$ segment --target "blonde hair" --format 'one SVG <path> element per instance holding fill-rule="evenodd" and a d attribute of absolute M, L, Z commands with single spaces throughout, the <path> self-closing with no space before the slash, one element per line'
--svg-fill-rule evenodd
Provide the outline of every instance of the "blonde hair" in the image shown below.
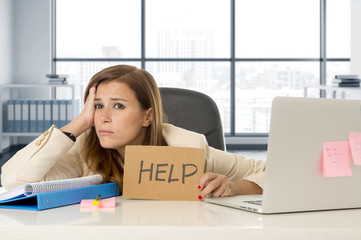
<path fill-rule="evenodd" d="M 116 65 L 104 69 L 97 73 L 91 78 L 85 91 L 84 102 L 85 102 L 89 93 L 89 89 L 94 85 L 98 87 L 101 83 L 113 81 L 124 83 L 128 85 L 133 90 L 140 105 L 145 110 L 152 109 L 152 123 L 147 129 L 146 135 L 144 140 L 143 145 L 165 145 L 165 143 L 162 135 L 163 117 L 163 111 L 160 93 L 159 89 L 152 75 L 143 69 L 139 69 L 133 66 L 125 65 Z M 109 181 L 118 183 L 121 190 L 123 181 L 123 175 L 124 159 L 121 159 L 120 155 L 117 150 L 103 148 L 101 146 L 94 127 L 92 127 L 87 133 L 83 152 L 82 153 L 89 170 L 102 175 L 105 181 Z"/>

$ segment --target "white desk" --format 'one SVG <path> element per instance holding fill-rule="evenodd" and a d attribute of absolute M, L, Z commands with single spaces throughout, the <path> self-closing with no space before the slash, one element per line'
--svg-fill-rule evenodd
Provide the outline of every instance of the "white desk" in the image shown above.
<path fill-rule="evenodd" d="M 206 203 L 201 201 L 187 202 L 139 200 L 126 200 L 121 197 L 117 197 L 114 212 L 81 212 L 79 204 L 37 212 L 6 209 L 0 209 L 0 239 L 99 239 L 103 240 L 114 239 L 219 239 L 223 240 L 236 239 L 290 239 L 294 240 L 301 239 L 313 240 L 318 239 L 334 240 L 361 239 L 361 209 L 286 214 L 262 215 Z"/>

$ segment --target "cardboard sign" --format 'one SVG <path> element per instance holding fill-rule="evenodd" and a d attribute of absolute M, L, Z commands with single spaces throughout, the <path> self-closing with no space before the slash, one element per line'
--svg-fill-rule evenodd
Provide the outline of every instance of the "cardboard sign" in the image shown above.
<path fill-rule="evenodd" d="M 198 188 L 199 181 L 204 172 L 204 150 L 199 148 L 174 147 L 168 146 L 126 146 L 125 157 L 123 189 L 123 197 L 127 198 L 146 199 L 169 200 L 198 200 L 198 196 L 200 192 Z"/>

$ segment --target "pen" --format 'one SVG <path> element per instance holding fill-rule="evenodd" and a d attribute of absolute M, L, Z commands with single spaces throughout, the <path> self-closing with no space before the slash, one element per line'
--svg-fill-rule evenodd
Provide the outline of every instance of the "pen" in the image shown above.
<path fill-rule="evenodd" d="M 101 195 L 99 193 L 96 198 L 93 202 L 93 204 L 94 206 L 99 204 L 100 199 Z"/>

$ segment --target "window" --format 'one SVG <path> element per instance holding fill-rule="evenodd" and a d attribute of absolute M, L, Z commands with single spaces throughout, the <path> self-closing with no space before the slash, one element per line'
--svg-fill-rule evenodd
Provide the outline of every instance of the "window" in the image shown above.
<path fill-rule="evenodd" d="M 314 85 L 318 83 L 319 79 L 319 65 L 317 62 L 303 61 L 287 61 L 283 62 L 271 61 L 262 61 L 250 62 L 240 61 L 236 63 L 236 77 L 235 92 L 236 97 L 235 101 L 236 105 L 235 113 L 236 129 L 236 133 L 263 133 L 268 132 L 269 127 L 272 99 L 276 96 L 288 96 L 303 97 L 305 86 Z"/>
<path fill-rule="evenodd" d="M 236 25 L 236 58 L 319 58 L 319 46 L 320 26 L 319 22 L 320 14 L 320 2 L 313 0 L 252 0 L 250 1 L 236 1 L 235 11 Z"/>
<path fill-rule="evenodd" d="M 349 59 L 351 54 L 350 52 L 351 32 L 351 1 L 337 0 L 328 0 L 326 7 L 326 15 L 327 19 L 326 26 L 326 53 L 328 61 L 326 67 L 327 72 L 326 81 L 327 84 L 331 84 L 332 80 L 336 74 L 350 74 L 350 63 Z"/>
<path fill-rule="evenodd" d="M 56 58 L 84 58 L 140 58 L 140 45 L 141 41 L 140 34 L 140 24 L 141 20 L 140 5 L 140 1 L 118 0 L 62 0 L 56 2 Z"/>
<path fill-rule="evenodd" d="M 222 119 L 226 136 L 267 136 L 269 125 L 271 103 L 274 96 L 303 96 L 304 86 L 329 83 L 335 74 L 349 73 L 350 63 L 350 1 L 338 0 L 228 0 L 69 0 L 53 1 L 54 24 L 53 53 L 53 73 L 68 74 L 70 83 L 79 84 L 85 87 L 91 76 L 101 69 L 112 65 L 124 63 L 147 69 L 154 76 L 159 86 L 187 88 L 203 92 L 212 97 L 218 105 Z M 314 94 L 319 97 L 319 93 Z"/>
<path fill-rule="evenodd" d="M 145 6 L 146 10 L 145 19 L 146 58 L 230 58 L 230 1 L 218 0 L 175 0 L 171 1 L 167 0 L 145 0 Z"/>

